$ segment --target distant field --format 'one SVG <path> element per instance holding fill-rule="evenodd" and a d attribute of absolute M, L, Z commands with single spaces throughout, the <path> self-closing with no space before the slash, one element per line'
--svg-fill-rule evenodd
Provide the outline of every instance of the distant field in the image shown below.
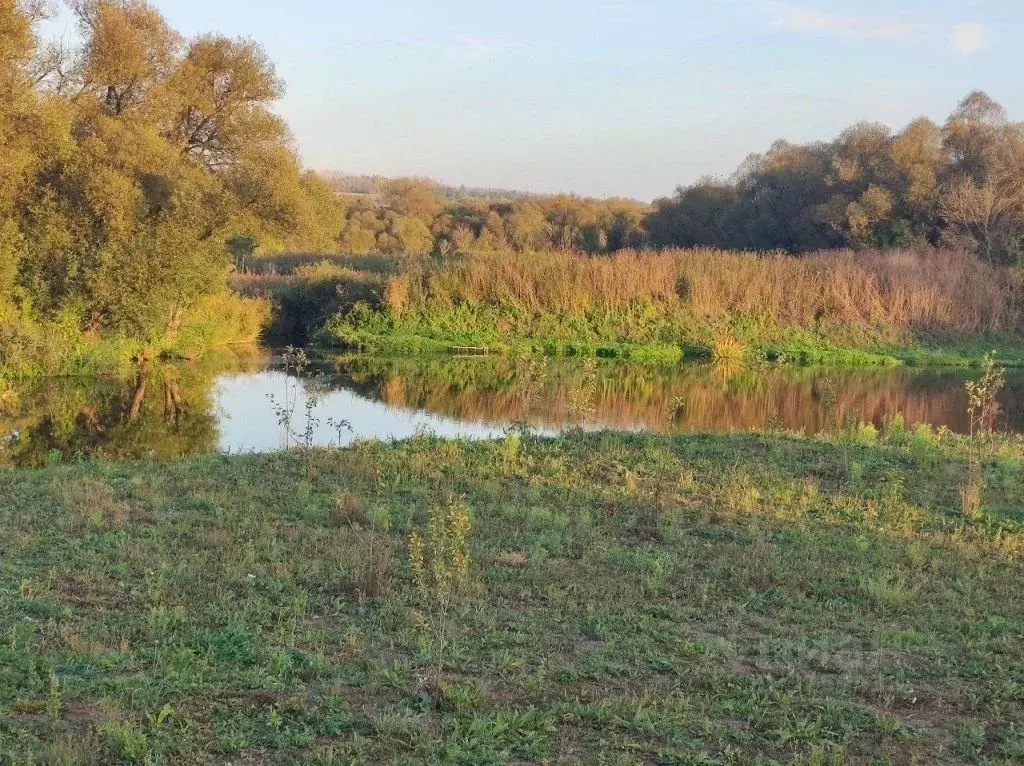
<path fill-rule="evenodd" d="M 965 439 L 893 425 L 881 434 L 866 426 L 823 441 L 782 434 L 670 437 L 575 433 L 554 441 L 514 435 L 494 442 L 461 443 L 422 437 L 398 444 L 366 443 L 350 450 L 259 456 L 209 456 L 172 463 L 109 464 L 88 462 L 36 471 L 0 471 L 0 636 L 0 750 L 8 763 L 589 763 L 1012 764 L 1024 760 L 1024 594 L 1023 442 L 1004 438 L 983 465 L 980 510 L 965 516 L 959 497 L 967 471 Z M 408 533 L 425 530 L 431 509 L 450 513 L 468 511 L 468 584 L 451 604 L 444 644 L 430 618 L 436 611 L 411 579 Z"/>

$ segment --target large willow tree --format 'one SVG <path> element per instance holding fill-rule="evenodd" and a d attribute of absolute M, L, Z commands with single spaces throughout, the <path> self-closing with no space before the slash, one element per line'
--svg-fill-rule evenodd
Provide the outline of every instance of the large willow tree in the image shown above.
<path fill-rule="evenodd" d="M 257 42 L 208 35 L 185 41 L 145 0 L 72 0 L 69 4 L 78 20 L 82 42 L 74 51 L 40 43 L 35 30 L 43 5 L 23 0 L 0 0 L 0 189 L 0 310 L 7 321 L 62 321 L 94 334 L 113 333 L 142 337 L 173 330 L 203 297 L 224 288 L 230 265 L 228 240 L 302 242 L 304 237 L 324 238 L 316 227 L 341 215 L 329 209 L 333 200 L 311 175 L 302 173 L 287 128 L 271 109 L 284 90 L 271 62 Z"/>

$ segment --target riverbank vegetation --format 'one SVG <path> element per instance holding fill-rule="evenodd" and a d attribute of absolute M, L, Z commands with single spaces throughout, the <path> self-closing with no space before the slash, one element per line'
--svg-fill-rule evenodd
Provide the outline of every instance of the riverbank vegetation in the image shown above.
<path fill-rule="evenodd" d="M 1023 283 L 1014 269 L 992 266 L 959 251 L 826 252 L 801 257 L 747 254 L 706 249 L 645 252 L 623 251 L 603 258 L 563 252 L 525 253 L 511 260 L 496 253 L 418 262 L 399 274 L 376 277 L 379 293 L 372 301 L 360 301 L 328 322 L 315 337 L 318 343 L 383 352 L 432 351 L 471 348 L 493 352 L 537 352 L 641 358 L 677 359 L 687 352 L 705 356 L 721 355 L 807 363 L 893 364 L 902 360 L 919 364 L 980 359 L 986 342 L 1004 347 L 1006 361 L 1021 361 L 1014 347 L 1021 328 Z M 974 349 L 962 344 L 973 337 Z"/>
<path fill-rule="evenodd" d="M 263 302 L 240 299 L 226 289 L 233 253 L 245 253 L 255 242 L 313 248 L 323 244 L 317 226 L 332 219 L 335 202 L 329 190 L 314 174 L 302 172 L 285 125 L 271 110 L 284 90 L 271 62 L 256 43 L 207 34 L 186 41 L 147 3 L 80 0 L 68 3 L 79 20 L 80 46 L 41 42 L 35 31 L 45 12 L 45 4 L 6 1 L 0 4 L 0 199 L 0 368 L 9 376 L 102 370 L 157 353 L 192 354 L 216 344 L 254 340 L 267 320 L 268 308 Z"/>
<path fill-rule="evenodd" d="M 927 350 L 954 342 L 971 355 L 1016 333 L 1024 218 L 1024 129 L 983 93 L 969 94 L 941 127 L 922 118 L 898 133 L 874 124 L 857 125 L 831 141 L 799 146 L 779 141 L 767 154 L 750 157 L 732 180 L 701 182 L 657 203 L 449 188 L 419 179 L 352 179 L 303 171 L 286 125 L 272 110 L 285 89 L 263 49 L 255 42 L 208 34 L 185 40 L 142 0 L 67 0 L 79 25 L 76 45 L 38 38 L 46 4 L 9 0 L 0 13 L 0 253 L 0 387 L 16 377 L 106 371 L 155 356 L 193 356 L 211 347 L 265 337 L 405 351 L 465 346 L 675 360 L 689 348 L 705 355 L 756 353 L 805 362 L 882 363 L 957 359 Z M 799 254 L 806 263 L 776 255 L 740 255 L 737 251 Z M 941 284 L 963 276 L 965 287 Z"/>
<path fill-rule="evenodd" d="M 786 434 L 674 437 L 575 433 L 553 440 L 516 432 L 494 442 L 455 442 L 430 438 L 303 454 L 198 457 L 179 462 L 112 464 L 88 461 L 34 471 L 0 471 L 0 531 L 5 542 L 0 588 L 3 672 L 0 676 L 0 749 L 17 762 L 261 761 L 288 763 L 384 762 L 395 758 L 456 763 L 552 760 L 732 763 L 1016 763 L 1024 756 L 1022 681 L 1024 501 L 1020 438 L 988 437 L 979 452 L 969 438 L 893 423 L 881 432 L 865 425 L 815 440 Z M 449 604 L 442 643 L 410 565 L 409 533 L 431 540 L 430 517 L 465 520 L 468 581 Z M 980 454 L 980 503 L 965 511 L 960 495 L 975 456 Z"/>

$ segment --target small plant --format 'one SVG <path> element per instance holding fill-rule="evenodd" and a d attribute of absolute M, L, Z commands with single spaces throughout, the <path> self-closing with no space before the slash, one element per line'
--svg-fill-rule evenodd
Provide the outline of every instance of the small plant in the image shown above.
<path fill-rule="evenodd" d="M 345 491 L 338 494 L 335 498 L 335 503 L 332 515 L 334 526 L 339 527 L 350 526 L 364 521 L 364 509 L 363 504 L 359 496 L 349 491 Z"/>
<path fill-rule="evenodd" d="M 721 362 L 726 361 L 733 362 L 742 360 L 746 354 L 746 348 L 744 344 L 731 335 L 721 335 L 713 340 L 711 344 L 711 353 L 712 359 L 716 362 Z"/>
<path fill-rule="evenodd" d="M 320 420 L 316 413 L 320 400 L 317 386 L 319 375 L 305 381 L 305 400 L 303 404 L 304 415 L 301 430 L 296 430 L 293 425 L 300 397 L 300 380 L 305 377 L 310 365 L 309 357 L 304 350 L 288 345 L 283 356 L 286 380 L 283 400 L 278 400 L 274 394 L 267 395 L 282 432 L 283 447 L 286 451 L 294 447 L 300 450 L 304 458 L 304 467 L 307 480 L 314 479 L 313 452 Z M 339 447 L 342 442 L 342 432 L 352 429 L 348 420 L 329 418 L 328 425 L 337 431 Z"/>
<path fill-rule="evenodd" d="M 353 429 L 350 421 L 346 419 L 336 419 L 333 417 L 328 417 L 327 422 L 328 427 L 335 431 L 337 440 L 337 447 L 340 449 L 343 445 L 345 432 L 351 433 Z"/>
<path fill-rule="evenodd" d="M 982 475 L 980 463 L 976 460 L 972 459 L 968 462 L 967 477 L 961 488 L 962 509 L 965 516 L 969 518 L 976 518 L 980 513 L 982 505 Z"/>
<path fill-rule="evenodd" d="M 293 436 L 292 423 L 298 403 L 299 393 L 299 380 L 305 372 L 309 362 L 308 357 L 304 350 L 289 346 L 284 351 L 283 357 L 286 381 L 283 401 L 278 401 L 277 397 L 271 393 L 267 397 L 276 416 L 278 424 L 282 428 L 283 446 L 286 449 L 290 448 Z"/>
<path fill-rule="evenodd" d="M 686 403 L 684 399 L 680 397 L 674 397 L 667 410 L 667 420 L 671 423 L 673 423 L 680 419 L 684 413 L 686 408 Z"/>
<path fill-rule="evenodd" d="M 378 597 L 387 590 L 393 549 L 393 545 L 388 535 L 391 529 L 391 519 L 388 507 L 377 507 L 368 514 L 369 528 L 366 534 L 366 542 L 356 557 L 357 570 L 355 587 L 360 602 Z"/>
<path fill-rule="evenodd" d="M 437 675 L 441 676 L 452 614 L 466 593 L 469 582 L 470 559 L 467 540 L 472 525 L 468 508 L 463 502 L 450 502 L 446 507 L 436 506 L 430 508 L 425 537 L 415 530 L 409 536 L 409 556 L 413 579 L 421 607 L 426 611 L 437 649 Z"/>
<path fill-rule="evenodd" d="M 46 705 L 47 719 L 54 732 L 59 730 L 62 715 L 63 699 L 60 683 L 55 673 L 51 671 L 49 682 L 49 692 Z"/>
<path fill-rule="evenodd" d="M 965 387 L 968 397 L 968 412 L 970 420 L 970 436 L 972 440 L 989 437 L 994 433 L 997 420 L 1001 411 L 998 396 L 1005 386 L 1006 380 L 1006 371 L 996 362 L 994 351 L 985 355 L 983 362 L 983 376 L 979 379 L 966 382 Z"/>
<path fill-rule="evenodd" d="M 499 454 L 503 468 L 507 471 L 514 469 L 518 461 L 522 444 L 522 439 L 519 433 L 515 428 L 506 430 L 504 438 L 499 443 Z"/>
<path fill-rule="evenodd" d="M 984 487 L 982 465 L 986 444 L 991 450 L 992 440 L 1001 410 L 998 398 L 1006 383 L 1006 371 L 996 362 L 994 351 L 984 356 L 981 379 L 966 382 L 965 387 L 968 398 L 969 434 L 970 449 L 967 478 L 961 488 L 962 509 L 966 517 L 975 518 L 980 514 Z"/>

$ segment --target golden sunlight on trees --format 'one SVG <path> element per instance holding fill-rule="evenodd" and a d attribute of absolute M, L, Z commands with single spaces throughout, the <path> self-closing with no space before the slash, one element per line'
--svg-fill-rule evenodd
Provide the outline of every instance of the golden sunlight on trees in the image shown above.
<path fill-rule="evenodd" d="M 894 136 L 886 126 L 866 122 L 844 131 L 835 141 L 801 146 L 779 141 L 764 155 L 752 155 L 729 182 L 706 179 L 678 191 L 676 197 L 659 200 L 643 224 L 654 246 L 714 245 L 729 248 L 807 252 L 828 247 L 877 248 L 951 244 L 965 248 L 994 263 L 1024 264 L 1024 127 L 1008 120 L 1005 110 L 982 92 L 973 92 L 963 99 L 942 128 L 921 117 Z"/>
<path fill-rule="evenodd" d="M 323 182 L 302 170 L 284 124 L 270 109 L 284 89 L 263 49 L 255 42 L 207 35 L 188 41 L 170 28 L 157 10 L 143 0 L 71 0 L 69 4 L 79 22 L 83 42 L 78 51 L 39 46 L 33 25 L 45 16 L 43 4 L 0 0 L 0 185 L 0 350 L 11 357 L 44 335 L 46 322 L 98 335 L 113 334 L 142 339 L 176 330 L 214 294 L 224 293 L 231 262 L 227 242 L 334 248 L 342 221 L 342 208 Z"/>

